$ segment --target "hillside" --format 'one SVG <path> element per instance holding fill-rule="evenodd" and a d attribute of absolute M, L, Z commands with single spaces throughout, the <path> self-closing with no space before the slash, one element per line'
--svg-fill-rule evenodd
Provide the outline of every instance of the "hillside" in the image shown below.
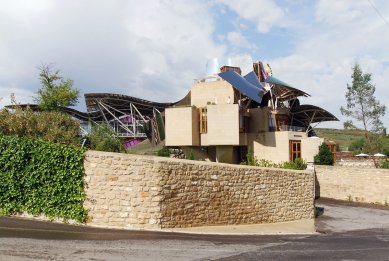
<path fill-rule="evenodd" d="M 327 139 L 336 142 L 339 146 L 344 147 L 348 147 L 354 140 L 365 137 L 364 136 L 363 131 L 355 130 L 334 129 L 324 128 L 315 128 L 315 131 L 318 137 Z"/>

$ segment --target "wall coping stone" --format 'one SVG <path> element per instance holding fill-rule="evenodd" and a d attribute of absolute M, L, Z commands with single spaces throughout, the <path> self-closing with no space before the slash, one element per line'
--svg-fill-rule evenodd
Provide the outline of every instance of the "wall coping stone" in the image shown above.
<path fill-rule="evenodd" d="M 116 157 L 118 156 L 130 159 L 147 159 L 155 161 L 156 163 L 163 162 L 179 162 L 187 164 L 208 166 L 229 167 L 240 169 L 251 169 L 266 170 L 270 170 L 275 171 L 273 170 L 288 172 L 298 173 L 305 174 L 309 174 L 313 172 L 310 170 L 298 170 L 278 168 L 262 167 L 242 165 L 224 163 L 204 161 L 191 160 L 187 159 L 181 159 L 164 157 L 149 155 L 145 155 L 131 154 L 111 152 L 107 152 L 91 150 L 86 151 L 85 156 L 99 156 Z"/>

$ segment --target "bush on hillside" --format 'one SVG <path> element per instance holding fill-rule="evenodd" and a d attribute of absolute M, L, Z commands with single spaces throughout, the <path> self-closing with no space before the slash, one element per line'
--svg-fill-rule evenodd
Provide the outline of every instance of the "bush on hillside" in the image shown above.
<path fill-rule="evenodd" d="M 364 138 L 358 138 L 351 142 L 348 149 L 354 153 L 352 154 L 356 154 L 355 155 L 360 153 L 364 151 L 366 146 L 366 142 Z"/>

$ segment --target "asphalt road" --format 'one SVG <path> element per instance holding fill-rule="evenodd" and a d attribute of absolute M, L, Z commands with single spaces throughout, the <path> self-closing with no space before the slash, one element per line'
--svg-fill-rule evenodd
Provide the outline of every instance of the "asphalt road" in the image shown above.
<path fill-rule="evenodd" d="M 0 218 L 0 260 L 128 260 L 389 260 L 389 208 L 325 200 L 320 200 L 317 205 L 324 208 L 324 214 L 317 219 L 318 234 L 306 236 L 290 235 L 260 236 L 230 236 L 151 232 L 108 230 L 34 221 L 4 217 Z"/>

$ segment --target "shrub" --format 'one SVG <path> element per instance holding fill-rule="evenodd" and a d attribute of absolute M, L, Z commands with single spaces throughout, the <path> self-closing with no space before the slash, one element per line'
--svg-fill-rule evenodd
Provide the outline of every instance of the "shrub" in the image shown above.
<path fill-rule="evenodd" d="M 327 145 L 328 144 L 323 143 L 319 146 L 319 150 L 318 154 L 314 157 L 314 163 L 320 165 L 333 165 L 334 163 L 334 157 L 332 153 L 329 149 Z"/>
<path fill-rule="evenodd" d="M 277 164 L 274 163 L 268 160 L 262 159 L 258 160 L 257 158 L 256 161 L 257 166 L 262 167 L 277 167 Z"/>
<path fill-rule="evenodd" d="M 63 218 L 65 221 L 69 219 L 84 222 L 87 217 L 87 211 L 84 209 L 83 204 L 85 198 L 84 187 L 84 176 L 83 159 L 84 151 L 82 148 L 66 145 L 50 143 L 46 141 L 12 136 L 0 135 L 0 212 L 7 215 L 25 212 L 35 215 L 43 214 L 50 218 Z"/>
<path fill-rule="evenodd" d="M 385 169 L 389 169 L 389 160 L 387 159 L 385 160 L 384 160 L 381 166 L 381 167 Z"/>
<path fill-rule="evenodd" d="M 305 170 L 307 166 L 307 164 L 304 160 L 300 158 L 296 158 L 294 161 L 284 162 L 279 164 L 278 167 L 286 169 L 303 170 Z"/>
<path fill-rule="evenodd" d="M 21 137 L 27 137 L 36 139 L 40 138 L 50 142 L 57 143 L 79 145 L 80 143 L 80 131 L 79 122 L 73 119 L 69 115 L 59 112 L 34 112 L 28 105 L 25 109 L 17 105 L 14 105 L 14 110 L 11 111 L 7 109 L 0 110 L 0 133 L 7 135 L 15 135 Z"/>
<path fill-rule="evenodd" d="M 254 155 L 253 150 L 251 146 L 249 146 L 248 149 L 247 156 L 246 154 L 247 160 L 248 161 L 243 163 L 246 165 L 253 166 L 257 166 L 258 163 L 256 157 Z"/>
<path fill-rule="evenodd" d="M 297 158 L 294 161 L 284 162 L 277 164 L 270 161 L 269 160 L 261 159 L 258 160 L 253 154 L 251 147 L 249 147 L 248 150 L 247 157 L 247 161 L 241 162 L 242 165 L 256 166 L 259 167 L 268 167 L 279 168 L 290 169 L 301 170 L 305 170 L 307 166 L 307 164 L 303 159 Z"/>
<path fill-rule="evenodd" d="M 164 147 L 158 151 L 157 155 L 163 157 L 170 157 L 170 153 L 171 154 L 169 149 L 166 147 Z"/>
<path fill-rule="evenodd" d="M 113 131 L 111 127 L 106 124 L 95 124 L 92 128 L 92 130 L 88 137 L 89 139 L 90 145 L 89 145 L 91 149 L 100 151 L 113 152 L 124 152 L 124 148 L 120 139 Z"/>
<path fill-rule="evenodd" d="M 193 151 L 191 150 L 189 155 L 188 158 L 190 160 L 195 160 L 195 157 Z"/>

